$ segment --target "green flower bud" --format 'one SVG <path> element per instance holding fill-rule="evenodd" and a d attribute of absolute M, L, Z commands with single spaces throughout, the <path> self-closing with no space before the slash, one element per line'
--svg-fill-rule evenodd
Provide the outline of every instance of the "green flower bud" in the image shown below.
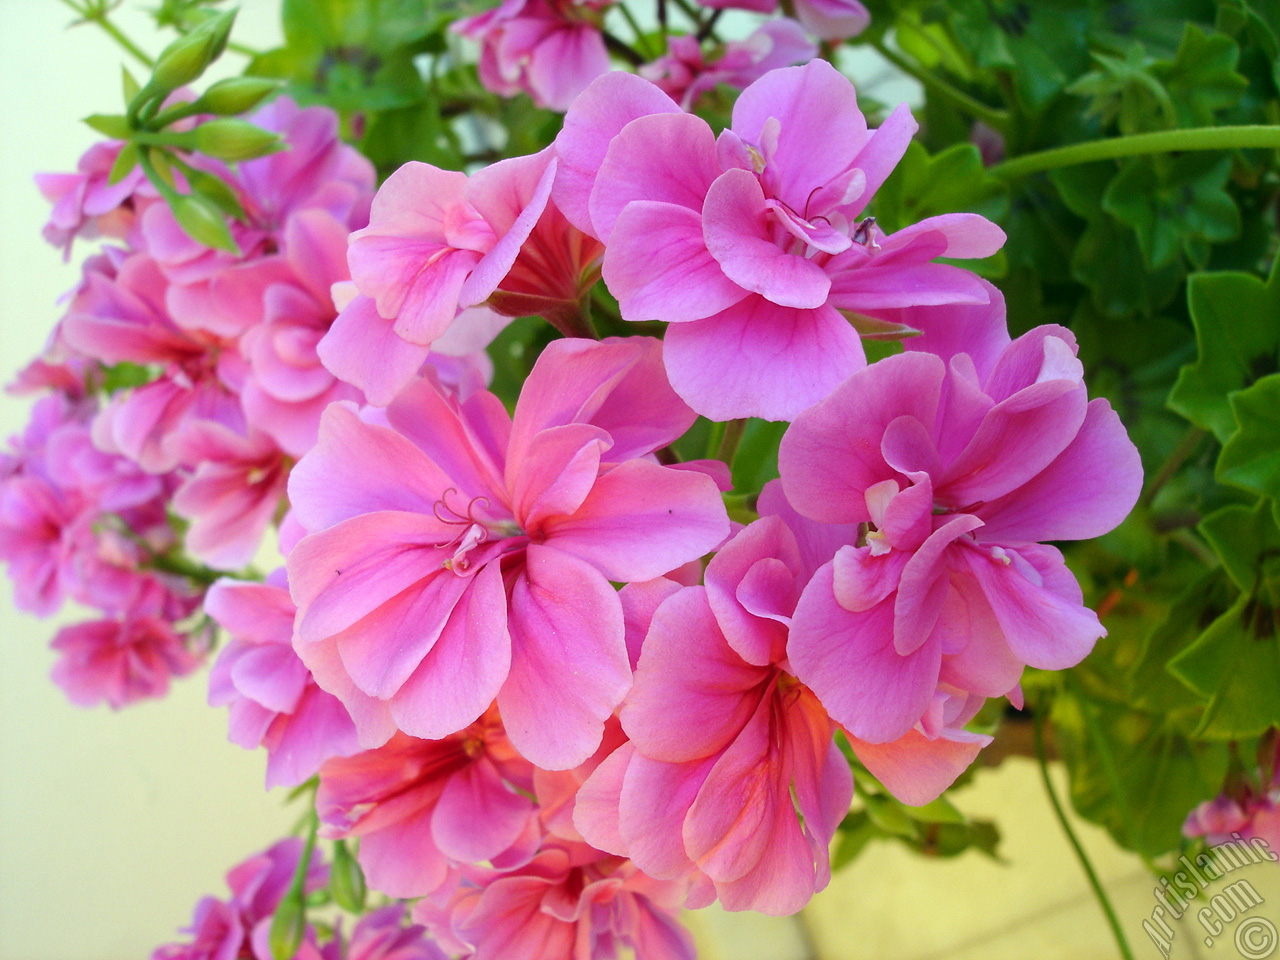
<path fill-rule="evenodd" d="M 339 906 L 352 913 L 359 913 L 363 911 L 367 893 L 367 885 L 361 868 L 343 840 L 335 842 L 331 873 L 331 887 L 334 899 Z"/>
<path fill-rule="evenodd" d="M 307 922 L 305 906 L 297 892 L 291 890 L 280 902 L 275 912 L 270 928 L 268 941 L 271 954 L 274 960 L 293 960 L 305 936 Z"/>
<path fill-rule="evenodd" d="M 247 76 L 230 78 L 219 81 L 208 88 L 195 104 L 202 112 L 225 116 L 239 115 L 250 110 L 279 88 L 278 82 L 271 79 Z"/>
<path fill-rule="evenodd" d="M 260 128 L 240 119 L 230 118 L 220 118 L 205 123 L 195 128 L 194 144 L 197 151 L 229 162 L 233 162 L 250 159 L 283 149 L 285 145 L 277 134 Z"/>
<path fill-rule="evenodd" d="M 191 238 L 206 246 L 234 253 L 240 252 L 231 234 L 224 217 L 210 202 L 195 194 L 174 194 L 169 200 L 171 210 L 178 223 Z"/>
<path fill-rule="evenodd" d="M 152 91 L 170 92 L 197 79 L 214 59 L 215 38 L 209 31 L 197 29 L 173 41 L 158 57 L 148 88 Z"/>

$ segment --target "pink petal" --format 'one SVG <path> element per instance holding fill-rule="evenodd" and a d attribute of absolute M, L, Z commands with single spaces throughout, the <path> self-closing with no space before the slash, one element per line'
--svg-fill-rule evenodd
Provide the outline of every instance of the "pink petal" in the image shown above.
<path fill-rule="evenodd" d="M 915 729 L 889 743 L 870 743 L 850 736 L 850 743 L 857 757 L 868 769 L 899 801 L 912 806 L 923 806 L 940 796 L 971 763 L 991 738 L 971 734 L 962 739 L 930 739 Z"/>
<path fill-rule="evenodd" d="M 481 757 L 450 777 L 445 785 L 432 815 L 432 830 L 438 846 L 450 858 L 464 862 L 484 862 L 492 859 L 515 843 L 533 812 L 533 802 L 505 786 L 496 767 L 488 757 Z"/>
<path fill-rule="evenodd" d="M 372 299 L 357 296 L 338 316 L 328 331 L 317 345 L 317 353 L 324 366 L 337 378 L 360 388 L 374 406 L 385 406 L 413 379 L 427 358 L 429 348 L 408 342 L 394 332 L 394 321 L 383 318 L 378 312 Z"/>

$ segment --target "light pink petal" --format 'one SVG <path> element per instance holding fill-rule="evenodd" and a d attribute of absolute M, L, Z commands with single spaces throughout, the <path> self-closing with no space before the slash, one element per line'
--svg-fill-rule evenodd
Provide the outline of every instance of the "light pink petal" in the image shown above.
<path fill-rule="evenodd" d="M 610 144 L 591 194 L 589 205 L 595 235 L 609 244 L 617 219 L 625 207 L 633 201 L 658 201 L 700 212 L 708 189 L 720 171 L 716 156 L 715 136 L 705 121 L 693 115 L 659 113 L 633 120 L 622 129 Z"/>
<path fill-rule="evenodd" d="M 520 836 L 533 812 L 533 802 L 509 788 L 503 781 L 496 767 L 488 757 L 481 757 L 449 778 L 432 815 L 433 834 L 440 849 L 452 859 L 464 862 L 482 862 L 490 860 L 510 847 Z"/>
<path fill-rule="evenodd" d="M 631 73 L 615 71 L 603 75 L 591 83 L 575 101 L 565 116 L 563 127 L 555 142 L 555 151 L 561 162 L 553 189 L 553 201 L 574 226 L 595 238 L 589 211 L 589 198 L 611 142 L 631 120 L 656 113 L 680 113 L 680 107 L 656 86 Z"/>
<path fill-rule="evenodd" d="M 338 699 L 315 686 L 311 686 L 304 694 L 296 710 L 288 716 L 277 719 L 277 727 L 268 732 L 265 743 L 268 750 L 266 785 L 268 789 L 278 786 L 294 787 L 311 778 L 325 761 L 336 756 L 351 756 L 361 749 L 352 719 Z"/>
<path fill-rule="evenodd" d="M 1134 506 L 1142 487 L 1141 459 L 1118 416 L 1104 398 L 1090 402 L 1080 431 L 1065 449 L 1046 469 L 980 511 L 986 524 L 984 537 L 994 541 L 1034 541 L 1090 539 L 1104 534 L 1120 523 Z"/>
<path fill-rule="evenodd" d="M 476 208 L 496 230 L 502 231 L 499 239 L 477 264 L 461 289 L 459 298 L 461 307 L 471 307 L 483 302 L 500 286 L 548 203 L 557 166 L 556 160 L 546 150 L 536 155 L 503 160 L 483 168 L 472 177 L 467 186 L 466 194 Z"/>
<path fill-rule="evenodd" d="M 856 613 L 845 610 L 835 601 L 832 567 L 821 568 L 803 594 L 793 619 L 788 655 L 797 677 L 816 694 L 832 717 L 857 737 L 875 742 L 895 741 L 913 727 L 928 707 L 937 684 L 941 660 L 940 645 L 931 639 L 909 656 L 898 655 L 893 645 L 893 605 L 888 600 L 866 612 Z"/>
<path fill-rule="evenodd" d="M 676 323 L 705 318 L 726 309 L 746 297 L 749 291 L 730 279 L 709 252 L 704 238 L 702 217 L 695 210 L 665 202 L 634 201 L 619 216 L 603 262 L 603 277 L 610 291 L 618 298 L 624 320 L 657 320 Z"/>
<path fill-rule="evenodd" d="M 801 561 L 795 538 L 782 520 L 776 517 L 763 517 L 738 533 L 718 551 L 707 567 L 705 578 L 707 599 L 729 645 L 750 664 L 764 665 L 783 659 L 788 624 L 803 583 L 796 582 Z"/>
<path fill-rule="evenodd" d="M 706 247 L 730 281 L 781 306 L 812 309 L 825 304 L 832 282 L 819 265 L 801 255 L 785 252 L 769 235 L 769 225 L 764 193 L 756 175 L 748 170 L 735 169 L 726 172 L 713 182 L 706 194 L 702 215 Z"/>
<path fill-rule="evenodd" d="M 846 378 L 866 363 L 859 335 L 836 311 L 827 305 L 815 310 L 797 310 L 778 306 L 758 296 L 753 296 L 715 316 L 669 328 L 664 343 L 666 364 L 673 388 L 692 408 L 708 418 L 719 421 L 748 417 L 776 420 L 792 419 L 830 393 Z"/>
<path fill-rule="evenodd" d="M 605 722 L 631 686 L 620 601 L 607 580 L 587 564 L 552 547 L 530 544 L 524 570 L 516 576 L 510 592 L 511 669 L 507 680 L 498 695 L 498 704 L 512 743 L 535 765 L 549 770 L 568 769 L 587 759 L 599 745 Z"/>
<path fill-rule="evenodd" d="M 609 71 L 610 62 L 601 31 L 590 22 L 574 25 L 567 25 L 555 30 L 533 49 L 527 67 L 529 85 L 542 107 L 557 111 L 566 111 L 594 79 Z"/>
<path fill-rule="evenodd" d="M 982 521 L 970 515 L 960 515 L 942 525 L 928 537 L 903 568 L 894 605 L 894 645 L 897 652 L 905 656 L 920 648 L 929 637 L 942 611 L 945 595 L 949 588 L 948 565 L 954 561 L 954 552 L 951 548 L 956 541 L 982 526 Z"/>
<path fill-rule="evenodd" d="M 1006 236 L 998 226 L 980 215 L 968 213 L 953 213 L 934 216 L 910 225 L 886 237 L 881 243 L 883 254 L 889 254 L 900 249 L 906 249 L 926 235 L 935 235 L 941 239 L 941 251 L 932 255 L 958 259 L 983 258 L 994 255 L 1004 244 Z"/>
<path fill-rule="evenodd" d="M 870 21 L 870 13 L 864 5 L 856 0 L 800 0 L 796 4 L 796 14 L 800 22 L 809 33 L 823 40 L 842 40 L 858 35 L 866 28 Z"/>
<path fill-rule="evenodd" d="M 372 404 L 384 407 L 411 381 L 426 360 L 430 348 L 407 342 L 395 333 L 393 321 L 385 319 L 379 314 L 373 301 L 366 297 L 356 297 L 338 316 L 329 330 L 317 345 L 317 353 L 324 366 L 336 377 L 361 389 Z"/>
<path fill-rule="evenodd" d="M 452 612 L 439 637 L 416 670 L 390 700 L 390 710 L 398 728 L 414 736 L 436 740 L 463 729 L 480 717 L 493 701 L 508 676 L 513 657 L 508 625 L 507 606 L 499 564 L 490 562 L 471 577 L 471 585 Z"/>
<path fill-rule="evenodd" d="M 923 354 L 904 354 L 883 359 L 851 377 L 822 402 L 797 416 L 781 442 L 779 458 L 782 485 L 788 500 L 804 515 L 825 523 L 857 523 L 871 520 L 865 501 L 865 491 L 895 474 L 883 461 L 879 442 L 889 423 L 901 416 L 911 416 L 927 424 L 934 423 L 946 368 L 937 358 Z"/>
<path fill-rule="evenodd" d="M 668 763 L 651 760 L 639 753 L 634 753 L 626 768 L 620 796 L 619 831 L 628 855 L 640 869 L 656 879 L 681 879 L 698 870 L 685 851 L 682 833 L 684 820 L 714 762 L 715 757 L 688 763 Z"/>
<path fill-rule="evenodd" d="M 620 806 L 624 777 L 634 753 L 634 745 L 628 742 L 619 747 L 604 760 L 580 787 L 574 801 L 573 810 L 573 823 L 585 841 L 600 850 L 627 857 L 626 845 L 619 832 Z"/>
<path fill-rule="evenodd" d="M 921 806 L 937 799 L 973 761 L 990 738 L 972 735 L 963 739 L 928 738 L 917 730 L 911 730 L 899 739 L 886 743 L 870 743 L 850 736 L 850 742 L 856 756 L 879 781 L 900 801 L 911 806 Z"/>
<path fill-rule="evenodd" d="M 541 530 L 544 524 L 573 513 L 581 507 L 597 481 L 602 456 L 612 444 L 607 434 L 599 428 L 588 424 L 576 423 L 546 429 L 533 436 L 523 459 L 508 462 L 511 488 L 511 507 L 525 531 Z"/>
<path fill-rule="evenodd" d="M 723 503 L 712 479 L 700 473 L 671 469 L 639 459 L 623 463 L 601 474 L 578 511 L 547 526 L 547 543 L 592 565 L 608 579 L 617 582 L 648 581 L 711 551 L 729 535 L 729 522 Z"/>
<path fill-rule="evenodd" d="M 358 859 L 370 888 L 391 897 L 402 898 L 421 897 L 437 889 L 448 876 L 448 860 L 435 844 L 430 816 L 419 815 L 402 821 L 387 829 L 373 832 L 361 837 Z"/>
<path fill-rule="evenodd" d="M 681 583 L 666 577 L 659 577 L 651 580 L 629 583 L 618 593 L 623 606 L 625 634 L 629 660 L 633 671 L 636 669 L 654 614 L 665 600 L 680 589 Z"/>

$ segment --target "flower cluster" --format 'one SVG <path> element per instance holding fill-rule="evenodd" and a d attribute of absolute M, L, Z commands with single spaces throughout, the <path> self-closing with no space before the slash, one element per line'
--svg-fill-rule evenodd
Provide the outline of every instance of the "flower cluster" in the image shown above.
<path fill-rule="evenodd" d="M 482 43 L 481 79 L 504 92 L 520 88 L 568 114 L 554 145 L 465 174 L 411 161 L 375 189 L 371 164 L 338 140 L 335 115 L 279 98 L 253 116 L 289 149 L 231 167 L 195 158 L 232 191 L 245 216 L 227 220 L 235 252 L 196 242 L 146 180 L 104 180 L 111 145 L 86 156 L 80 174 L 41 182 L 56 203 L 50 240 L 99 235 L 116 240 L 91 259 L 46 355 L 21 381 L 48 390 L 0 481 L 0 548 L 26 607 L 47 613 L 68 595 L 116 618 L 63 631 L 58 678 L 78 702 L 156 694 L 199 653 L 173 627 L 197 607 L 230 638 L 210 671 L 209 703 L 229 707 L 231 740 L 267 750 L 267 786 L 314 784 L 316 836 L 358 844 L 358 865 L 375 892 L 414 901 L 410 928 L 399 906 L 371 912 L 345 937 L 305 928 L 294 955 L 325 958 L 607 960 L 628 949 L 644 960 L 693 957 L 676 911 L 717 901 L 729 909 L 793 914 L 831 879 L 830 844 L 855 795 L 851 757 L 905 804 L 936 799 L 991 740 L 970 725 L 988 699 L 1020 703 L 1022 671 L 1074 666 L 1105 632 L 1053 542 L 1094 538 L 1117 525 L 1137 501 L 1139 456 L 1107 401 L 1089 400 L 1071 331 L 1046 325 L 1011 339 L 999 290 L 951 261 L 992 255 L 1005 237 L 977 214 L 945 214 L 886 234 L 866 212 L 917 128 L 904 106 L 870 130 L 849 81 L 814 52 L 793 22 L 778 21 L 711 61 L 691 39 L 637 74 L 610 73 L 598 26 L 606 4 L 511 0 L 456 26 Z M 229 874 L 231 901 L 202 901 L 187 945 L 160 948 L 157 960 L 269 955 L 270 916 L 326 883 L 319 865 L 299 868 L 300 841 L 285 841 Z M 786 420 L 776 479 L 727 501 L 734 459 L 689 459 L 680 443 L 699 421 Z M 490 391 L 486 347 L 512 318 L 534 315 L 558 329 L 513 397 Z M 866 25 L 860 3 L 796 3 L 801 25 L 823 39 Z M 721 133 L 686 108 L 718 83 L 745 87 Z M 868 365 L 863 332 L 906 334 L 902 351 Z M 264 578 L 247 569 L 272 527 L 285 565 Z M 592 306 L 617 304 L 612 331 L 644 334 L 595 338 Z"/>

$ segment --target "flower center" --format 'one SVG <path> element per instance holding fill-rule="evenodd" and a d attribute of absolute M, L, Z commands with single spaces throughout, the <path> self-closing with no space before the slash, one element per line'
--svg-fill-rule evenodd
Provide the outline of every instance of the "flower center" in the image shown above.
<path fill-rule="evenodd" d="M 474 550 L 493 539 L 503 539 L 520 535 L 523 531 L 512 521 L 495 521 L 482 514 L 492 505 L 489 498 L 481 496 L 472 498 L 466 505 L 465 510 L 460 510 L 450 502 L 450 497 L 458 494 L 457 488 L 448 488 L 433 505 L 432 511 L 437 520 L 449 526 L 457 528 L 457 533 L 452 538 L 434 545 L 437 549 L 453 551 L 453 555 L 442 563 L 443 567 L 460 576 L 465 575 L 472 571 L 473 563 L 470 555 Z"/>

